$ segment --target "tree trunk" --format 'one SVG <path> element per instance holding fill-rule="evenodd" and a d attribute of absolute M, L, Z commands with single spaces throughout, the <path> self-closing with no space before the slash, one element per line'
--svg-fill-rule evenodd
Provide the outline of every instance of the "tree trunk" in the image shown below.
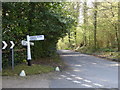
<path fill-rule="evenodd" d="M 115 30 L 116 37 L 117 47 L 119 52 L 120 50 L 120 2 L 118 2 L 118 26 L 117 23 L 112 23 L 113 26 Z M 112 4 L 111 2 L 111 7 L 112 17 L 115 17 L 115 15 L 113 11 Z"/>
<path fill-rule="evenodd" d="M 97 45 L 97 40 L 96 36 L 97 32 L 97 2 L 95 2 L 94 5 L 94 10 L 95 8 L 94 13 L 94 47 L 96 51 Z"/>
<path fill-rule="evenodd" d="M 87 4 L 86 0 L 85 1 L 83 7 L 83 11 L 84 23 L 84 44 L 86 47 L 87 43 L 86 31 L 87 29 Z"/>
<path fill-rule="evenodd" d="M 79 20 L 80 8 L 80 2 L 75 3 L 77 4 L 76 11 L 76 17 L 75 15 L 77 22 L 77 27 L 79 24 Z M 75 47 L 77 47 L 77 30 L 76 32 L 77 29 L 75 27 L 74 33 L 75 43 Z"/>
<path fill-rule="evenodd" d="M 120 2 L 118 2 L 118 51 L 120 51 Z"/>
<path fill-rule="evenodd" d="M 70 38 L 71 38 L 70 34 L 70 30 L 68 34 L 68 35 L 69 47 L 71 47 L 71 42 Z"/>

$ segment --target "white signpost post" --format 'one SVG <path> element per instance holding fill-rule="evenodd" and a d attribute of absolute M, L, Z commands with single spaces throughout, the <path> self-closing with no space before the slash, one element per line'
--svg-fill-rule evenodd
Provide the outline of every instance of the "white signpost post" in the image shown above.
<path fill-rule="evenodd" d="M 44 35 L 31 36 L 27 35 L 27 41 L 22 40 L 21 42 L 23 46 L 27 46 L 27 56 L 28 66 L 31 66 L 31 54 L 30 45 L 34 45 L 35 44 L 29 41 L 42 40 L 44 40 Z"/>

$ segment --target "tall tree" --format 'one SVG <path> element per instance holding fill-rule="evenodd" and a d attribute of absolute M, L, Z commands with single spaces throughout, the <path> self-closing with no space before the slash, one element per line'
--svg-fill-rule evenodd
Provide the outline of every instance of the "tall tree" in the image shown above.
<path fill-rule="evenodd" d="M 120 2 L 118 2 L 118 51 L 120 51 Z"/>
<path fill-rule="evenodd" d="M 86 31 L 87 29 L 87 1 L 85 0 L 83 4 L 83 16 L 84 20 L 83 18 L 84 25 L 84 29 L 83 33 L 84 31 L 84 37 L 83 35 L 84 39 L 84 44 L 86 47 L 87 43 Z"/>
<path fill-rule="evenodd" d="M 96 0 L 95 0 L 94 5 L 94 47 L 96 51 L 97 45 L 97 36 L 96 38 L 97 30 L 97 4 Z"/>

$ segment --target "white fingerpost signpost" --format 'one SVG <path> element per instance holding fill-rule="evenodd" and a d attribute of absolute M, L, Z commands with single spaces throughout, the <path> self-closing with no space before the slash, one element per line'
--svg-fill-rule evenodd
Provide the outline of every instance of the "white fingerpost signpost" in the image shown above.
<path fill-rule="evenodd" d="M 28 66 L 31 66 L 31 58 L 32 60 L 31 55 L 30 45 L 34 45 L 35 44 L 29 41 L 42 40 L 44 40 L 44 35 L 31 36 L 27 35 L 27 41 L 22 40 L 21 42 L 23 46 L 27 46 L 27 58 Z"/>

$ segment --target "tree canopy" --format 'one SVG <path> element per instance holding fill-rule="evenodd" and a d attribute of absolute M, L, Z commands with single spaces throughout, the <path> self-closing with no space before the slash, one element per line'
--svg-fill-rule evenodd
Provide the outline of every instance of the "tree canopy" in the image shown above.
<path fill-rule="evenodd" d="M 19 2 L 5 2 L 7 3 L 2 3 L 2 14 L 3 12 L 2 18 L 3 22 L 2 23 L 3 27 L 2 36 L 3 40 L 7 41 L 8 42 L 11 40 L 15 42 L 16 44 L 15 50 L 16 49 L 22 49 L 23 47 L 21 44 L 21 40 L 26 40 L 26 35 L 31 35 L 29 36 L 36 35 L 45 35 L 45 40 L 43 41 L 35 41 L 35 46 L 32 47 L 32 54 L 35 60 L 41 57 L 48 57 L 54 55 L 54 54 L 56 51 L 56 45 L 59 39 L 65 36 L 66 34 L 73 25 L 75 25 L 75 20 L 74 16 L 71 15 L 70 5 L 72 4 L 68 3 L 64 3 L 66 2 L 61 3 L 57 2 Z M 66 5 L 69 5 L 67 8 Z M 24 54 L 23 56 L 25 56 Z"/>
<path fill-rule="evenodd" d="M 101 49 L 111 51 L 120 51 L 120 40 L 119 19 L 120 7 L 119 9 L 120 3 L 116 2 L 94 2 L 89 5 L 89 3 L 85 0 L 85 2 L 18 2 L 10 2 L 2 3 L 2 24 L 3 28 L 2 35 L 3 40 L 7 41 L 8 43 L 11 39 L 12 40 L 16 43 L 16 45 L 15 49 L 19 49 L 20 50 L 24 48 L 25 49 L 21 44 L 21 40 L 26 40 L 26 35 L 31 35 L 29 36 L 38 35 L 45 35 L 45 40 L 41 41 L 34 41 L 36 45 L 32 47 L 32 55 L 34 59 L 38 59 L 42 57 L 50 57 L 55 55 L 58 46 L 58 49 L 72 49 L 77 50 L 81 52 L 83 51 L 88 52 L 86 51 L 94 52 Z M 17 58 L 16 62 L 20 61 L 26 58 L 25 51 L 25 50 L 21 53 L 17 53 L 16 56 L 18 59 Z"/>

